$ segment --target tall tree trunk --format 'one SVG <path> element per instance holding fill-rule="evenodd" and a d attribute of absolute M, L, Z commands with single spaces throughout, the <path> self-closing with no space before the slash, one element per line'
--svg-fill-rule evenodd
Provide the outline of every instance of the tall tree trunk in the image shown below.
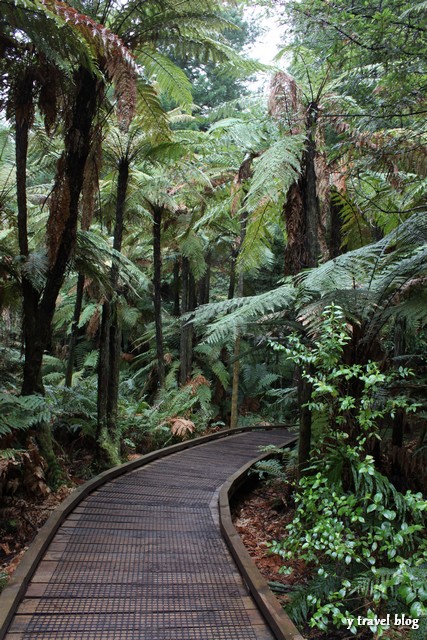
<path fill-rule="evenodd" d="M 211 260 L 212 256 L 210 251 L 208 251 L 206 257 L 206 262 L 207 266 L 205 274 L 203 275 L 198 284 L 198 306 L 203 305 L 209 303 L 210 295 L 210 287 L 211 265 Z"/>
<path fill-rule="evenodd" d="M 320 209 L 317 191 L 315 161 L 317 152 L 315 136 L 318 114 L 318 107 L 316 103 L 311 103 L 307 109 L 306 122 L 306 143 L 302 160 L 302 170 L 299 180 L 291 186 L 287 196 L 284 211 L 287 234 L 287 244 L 284 257 L 286 275 L 294 275 L 306 268 L 317 267 L 320 248 L 318 236 L 320 224 Z M 298 459 L 300 473 L 303 473 L 309 459 L 311 447 L 311 412 L 303 404 L 309 402 L 311 395 L 311 385 L 298 375 L 298 396 L 300 411 L 300 426 Z"/>
<path fill-rule="evenodd" d="M 117 432 L 117 411 L 119 387 L 121 344 L 122 333 L 118 315 L 117 298 L 116 300 L 119 274 L 119 265 L 117 261 L 113 260 L 111 271 L 111 281 L 113 292 L 113 298 L 111 302 L 110 328 L 109 335 L 109 367 L 108 388 L 107 415 L 108 429 L 111 437 L 115 440 Z M 114 233 L 113 248 L 119 253 L 122 248 L 125 204 L 129 178 L 129 161 L 127 157 L 120 160 L 118 177 L 116 205 L 116 213 Z"/>
<path fill-rule="evenodd" d="M 72 379 L 74 367 L 75 353 L 77 344 L 78 332 L 79 328 L 78 328 L 83 302 L 84 288 L 85 278 L 83 274 L 79 274 L 78 277 L 76 289 L 76 298 L 71 329 L 69 344 L 67 366 L 65 378 L 65 387 L 72 387 Z"/>
<path fill-rule="evenodd" d="M 297 384 L 298 394 L 299 416 L 299 431 L 298 454 L 298 476 L 301 477 L 305 472 L 308 463 L 310 459 L 312 430 L 312 419 L 311 410 L 304 405 L 310 401 L 313 386 L 298 373 Z"/>
<path fill-rule="evenodd" d="M 402 477 L 402 471 L 398 454 L 402 448 L 404 443 L 404 439 L 405 421 L 406 417 L 403 408 L 398 408 L 393 420 L 392 433 L 392 475 L 396 477 Z M 394 331 L 394 353 L 395 357 L 404 355 L 406 351 L 406 332 L 407 328 L 405 319 L 401 318 L 396 320 Z"/>
<path fill-rule="evenodd" d="M 174 261 L 173 274 L 173 302 L 174 300 L 173 309 L 173 315 L 178 318 L 181 314 L 180 307 L 180 276 L 179 278 L 180 268 L 179 259 L 176 257 Z"/>
<path fill-rule="evenodd" d="M 92 124 L 96 113 L 98 101 L 98 85 L 91 74 L 84 69 L 80 69 L 75 78 L 77 87 L 71 120 L 65 139 L 65 151 L 58 163 L 56 181 L 48 223 L 48 242 L 50 262 L 43 292 L 34 317 L 31 321 L 32 332 L 28 337 L 28 347 L 26 347 L 23 388 L 23 393 L 32 393 L 40 389 L 41 372 L 43 353 L 50 340 L 52 321 L 56 306 L 56 301 L 62 285 L 69 259 L 75 244 L 79 209 L 79 199 L 83 182 L 84 167 L 90 149 Z M 30 319 L 24 314 L 24 323 L 28 324 Z"/>
<path fill-rule="evenodd" d="M 298 181 L 293 184 L 288 192 L 284 208 L 284 212 L 287 235 L 287 245 L 285 249 L 285 275 L 295 275 L 304 269 L 317 266 L 320 248 L 318 237 L 318 232 L 320 224 L 320 209 L 316 186 L 316 176 L 315 165 L 316 151 L 315 131 L 318 114 L 318 108 L 316 104 L 311 104 L 307 110 L 306 125 L 306 143 L 302 160 L 302 171 Z"/>
<path fill-rule="evenodd" d="M 79 198 L 83 182 L 83 172 L 87 156 L 90 148 L 92 123 L 97 109 L 98 86 L 89 72 L 81 68 L 76 74 L 76 94 L 71 116 L 71 120 L 65 138 L 65 151 L 58 164 L 54 201 L 57 205 L 52 205 L 48 222 L 48 239 L 50 262 L 43 291 L 40 295 L 25 274 L 23 278 L 23 315 L 25 350 L 25 358 L 22 389 L 23 395 L 44 392 L 41 374 L 43 354 L 51 338 L 51 327 L 57 299 L 64 277 L 69 258 L 75 243 L 77 224 Z M 28 134 L 32 110 L 32 91 L 30 79 L 24 76 L 17 94 L 16 125 L 16 156 L 17 166 L 18 236 L 22 255 L 28 256 L 26 192 L 26 161 L 28 145 Z M 42 452 L 48 464 L 51 480 L 54 484 L 59 478 L 59 467 L 53 451 L 50 427 L 47 423 L 39 424 L 38 437 Z"/>
<path fill-rule="evenodd" d="M 163 337 L 162 314 L 161 281 L 161 232 L 162 216 L 163 210 L 161 206 L 157 206 L 152 209 L 153 217 L 153 225 L 152 229 L 153 239 L 153 268 L 154 309 L 156 342 L 157 370 L 159 386 L 163 388 L 165 381 L 165 371 L 164 352 Z"/>
<path fill-rule="evenodd" d="M 242 162 L 235 180 L 235 184 L 237 189 L 238 198 L 234 206 L 240 207 L 240 234 L 237 246 L 233 249 L 232 258 L 232 271 L 230 280 L 228 296 L 234 297 L 237 263 L 240 252 L 246 236 L 247 220 L 247 212 L 242 207 L 247 191 L 245 184 L 252 174 L 252 165 L 254 158 L 258 156 L 258 153 L 249 153 Z M 236 428 L 238 425 L 238 398 L 239 384 L 240 362 L 240 349 L 241 337 L 237 328 L 235 338 L 233 358 L 232 385 L 231 405 L 230 428 Z M 243 297 L 244 283 L 243 273 L 239 273 L 237 287 L 237 297 Z"/>
<path fill-rule="evenodd" d="M 185 384 L 191 376 L 193 340 L 194 331 L 192 323 L 188 323 L 184 320 L 181 325 L 180 344 L 180 371 L 179 380 L 181 385 Z M 182 315 L 183 315 L 195 309 L 195 282 L 194 277 L 190 270 L 190 266 L 189 259 L 183 255 L 182 262 L 182 296 L 181 305 Z"/>
<path fill-rule="evenodd" d="M 29 138 L 29 131 L 33 116 L 33 78 L 29 73 L 25 73 L 16 86 L 15 119 L 15 145 L 17 206 L 18 238 L 20 254 L 27 261 L 29 256 L 28 230 L 27 189 L 27 162 Z M 41 363 L 37 366 L 37 353 L 45 347 L 39 344 L 40 338 L 37 333 L 37 317 L 40 294 L 35 288 L 23 269 L 22 280 L 23 310 L 23 330 L 25 359 L 24 364 L 24 381 L 22 387 L 22 395 L 28 395 L 34 393 L 44 393 L 41 375 Z"/>
<path fill-rule="evenodd" d="M 99 445 L 101 435 L 106 432 L 107 426 L 107 410 L 108 394 L 109 372 L 110 367 L 109 358 L 110 354 L 109 345 L 110 326 L 111 320 L 110 318 L 111 312 L 110 300 L 105 300 L 102 307 L 99 354 L 98 363 L 98 379 L 97 402 L 97 425 L 96 440 Z"/>

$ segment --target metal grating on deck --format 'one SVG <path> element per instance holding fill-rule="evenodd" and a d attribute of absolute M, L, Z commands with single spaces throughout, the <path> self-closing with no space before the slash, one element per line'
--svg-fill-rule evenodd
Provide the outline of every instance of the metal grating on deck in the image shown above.
<path fill-rule="evenodd" d="M 109 482 L 94 492 L 77 506 L 57 532 L 27 589 L 25 597 L 11 623 L 5 640 L 273 640 L 273 636 L 246 591 L 240 576 L 221 537 L 212 500 L 218 488 L 231 474 L 259 454 L 259 445 L 284 443 L 288 436 L 283 430 L 248 432 L 209 442 L 163 458 Z"/>

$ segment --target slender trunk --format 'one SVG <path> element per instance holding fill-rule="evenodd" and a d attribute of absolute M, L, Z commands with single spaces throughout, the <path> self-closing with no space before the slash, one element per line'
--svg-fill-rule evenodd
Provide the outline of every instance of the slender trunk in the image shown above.
<path fill-rule="evenodd" d="M 82 308 L 85 278 L 83 274 L 79 274 L 78 277 L 76 291 L 76 298 L 71 329 L 71 333 L 69 343 L 67 366 L 65 378 L 65 387 L 72 387 L 72 379 L 74 367 L 75 352 L 76 348 L 79 328 L 78 327 Z"/>
<path fill-rule="evenodd" d="M 234 346 L 233 363 L 232 384 L 230 428 L 236 428 L 238 425 L 238 400 L 239 384 L 240 362 L 240 353 L 241 337 L 237 328 Z M 247 212 L 242 212 L 240 220 L 240 240 L 239 247 L 241 248 L 245 239 L 247 222 Z M 237 297 L 242 297 L 244 292 L 244 280 L 243 273 L 239 273 L 237 288 Z M 238 255 L 236 255 L 236 260 L 237 262 Z"/>
<path fill-rule="evenodd" d="M 303 197 L 305 216 L 305 232 L 306 254 L 306 267 L 316 267 L 320 251 L 318 234 L 320 215 L 320 211 L 319 202 L 317 194 L 317 183 L 315 167 L 316 150 L 315 133 L 318 111 L 317 105 L 309 105 L 307 120 L 307 139 L 305 155 L 305 170 L 303 176 Z"/>
<path fill-rule="evenodd" d="M 312 385 L 298 374 L 298 379 L 297 386 L 298 390 L 299 420 L 298 462 L 298 474 L 300 478 L 304 474 L 310 458 L 312 429 L 312 418 L 311 411 L 305 404 L 310 401 L 312 390 Z"/>
<path fill-rule="evenodd" d="M 27 260 L 29 255 L 28 232 L 27 185 L 27 162 L 29 138 L 29 132 L 33 110 L 33 78 L 25 73 L 16 88 L 15 127 L 15 140 L 16 178 L 18 238 L 20 255 Z M 22 395 L 28 395 L 34 393 L 44 393 L 41 375 L 41 362 L 39 368 L 36 361 L 37 355 L 43 347 L 38 344 L 40 339 L 37 333 L 37 314 L 40 295 L 24 271 L 22 275 L 23 317 L 23 329 L 25 360 L 24 365 L 24 380 L 22 388 Z"/>
<path fill-rule="evenodd" d="M 203 305 L 209 303 L 210 291 L 210 286 L 211 264 L 211 254 L 209 250 L 206 256 L 206 262 L 207 266 L 205 274 L 203 275 L 198 284 L 198 306 Z"/>
<path fill-rule="evenodd" d="M 97 425 L 96 440 L 98 444 L 101 436 L 107 427 L 107 410 L 108 392 L 109 370 L 109 343 L 110 321 L 111 309 L 109 299 L 103 303 L 101 320 L 99 353 L 98 366 L 98 384 L 97 407 Z"/>
<path fill-rule="evenodd" d="M 153 225 L 152 229 L 153 237 L 153 272 L 154 306 L 155 328 L 156 342 L 157 370 L 159 386 L 163 388 L 165 381 L 165 374 L 164 351 L 163 338 L 162 315 L 161 282 L 161 239 L 162 207 L 153 207 Z"/>
<path fill-rule="evenodd" d="M 231 257 L 230 272 L 228 292 L 227 296 L 229 300 L 230 299 L 234 298 L 235 291 L 236 277 L 236 266 L 239 250 L 237 246 L 232 249 Z"/>
<path fill-rule="evenodd" d="M 178 258 L 175 258 L 173 270 L 173 298 L 174 302 L 173 309 L 173 315 L 177 317 L 181 316 L 180 307 L 180 289 L 179 270 L 180 272 L 179 262 Z"/>
<path fill-rule="evenodd" d="M 181 324 L 180 341 L 180 366 L 179 381 L 182 386 L 187 382 L 191 374 L 191 359 L 192 325 L 186 324 L 186 321 L 183 320 Z M 192 295 L 191 290 L 192 286 L 189 259 L 183 255 L 182 260 L 182 271 L 181 269 L 182 291 L 181 306 L 182 316 L 191 310 L 192 302 Z"/>
<path fill-rule="evenodd" d="M 392 475 L 396 477 L 403 476 L 398 453 L 402 449 L 404 442 L 405 420 L 405 413 L 402 408 L 398 408 L 393 420 L 392 431 Z M 406 350 L 406 330 L 407 328 L 405 319 L 398 319 L 395 324 L 394 333 L 394 356 L 397 357 L 405 354 Z"/>
<path fill-rule="evenodd" d="M 116 436 L 117 432 L 117 411 L 118 403 L 121 345 L 122 334 L 118 314 L 117 301 L 116 299 L 119 273 L 119 263 L 114 259 L 111 270 L 111 281 L 113 292 L 113 298 L 111 302 L 109 337 L 109 361 L 107 407 L 107 416 L 108 430 L 113 440 Z M 113 247 L 118 253 L 122 248 L 125 204 L 129 177 L 129 162 L 127 158 L 123 158 L 119 166 L 119 170 L 117 187 L 116 214 L 114 233 Z"/>
<path fill-rule="evenodd" d="M 230 427 L 235 429 L 238 425 L 238 399 L 239 383 L 240 361 L 240 344 L 241 340 L 239 330 L 236 329 L 233 360 L 232 383 L 231 408 Z M 240 252 L 246 236 L 247 220 L 247 212 L 241 207 L 240 220 L 240 236 L 237 246 L 233 249 L 232 258 L 232 270 L 230 276 L 229 290 L 228 294 L 229 298 L 234 297 L 236 277 L 237 263 Z M 246 182 L 252 175 L 252 165 L 254 158 L 260 154 L 248 153 L 240 166 L 238 174 L 235 180 L 235 184 L 238 193 L 241 193 L 239 204 L 243 204 L 247 193 Z M 244 282 L 243 273 L 239 273 L 237 285 L 237 296 L 242 298 L 243 294 Z"/>

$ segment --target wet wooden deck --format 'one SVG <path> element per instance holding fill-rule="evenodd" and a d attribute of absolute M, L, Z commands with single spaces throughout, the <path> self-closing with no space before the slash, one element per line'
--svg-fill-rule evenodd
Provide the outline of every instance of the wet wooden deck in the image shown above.
<path fill-rule="evenodd" d="M 94 491 L 77 506 L 57 531 L 26 590 L 25 596 L 11 622 L 5 640 L 274 640 L 274 637 L 248 593 L 219 531 L 217 497 L 219 488 L 231 474 L 259 454 L 259 447 L 268 443 L 281 444 L 294 438 L 282 429 L 270 431 L 252 431 L 202 444 L 155 461 L 111 481 Z"/>

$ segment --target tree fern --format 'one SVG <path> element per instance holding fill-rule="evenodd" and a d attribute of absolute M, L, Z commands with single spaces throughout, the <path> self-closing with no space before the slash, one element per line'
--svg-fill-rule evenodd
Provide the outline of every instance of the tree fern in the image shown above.
<path fill-rule="evenodd" d="M 54 2 L 44 3 L 37 0 L 0 0 L 0 6 L 1 14 L 10 26 L 23 32 L 51 62 L 58 65 L 69 73 L 76 62 L 87 68 L 94 74 L 99 73 L 95 61 L 94 51 L 85 39 L 77 33 L 72 24 L 56 13 Z"/>
<path fill-rule="evenodd" d="M 288 283 L 274 290 L 255 296 L 250 296 L 243 298 L 236 298 L 222 302 L 209 304 L 198 308 L 194 315 L 194 320 L 197 326 L 210 324 L 205 333 L 205 339 L 210 344 L 220 344 L 228 337 L 233 336 L 236 330 L 243 332 L 248 325 L 278 310 L 291 309 L 295 300 L 296 290 Z M 219 318 L 212 324 L 212 318 Z"/>

